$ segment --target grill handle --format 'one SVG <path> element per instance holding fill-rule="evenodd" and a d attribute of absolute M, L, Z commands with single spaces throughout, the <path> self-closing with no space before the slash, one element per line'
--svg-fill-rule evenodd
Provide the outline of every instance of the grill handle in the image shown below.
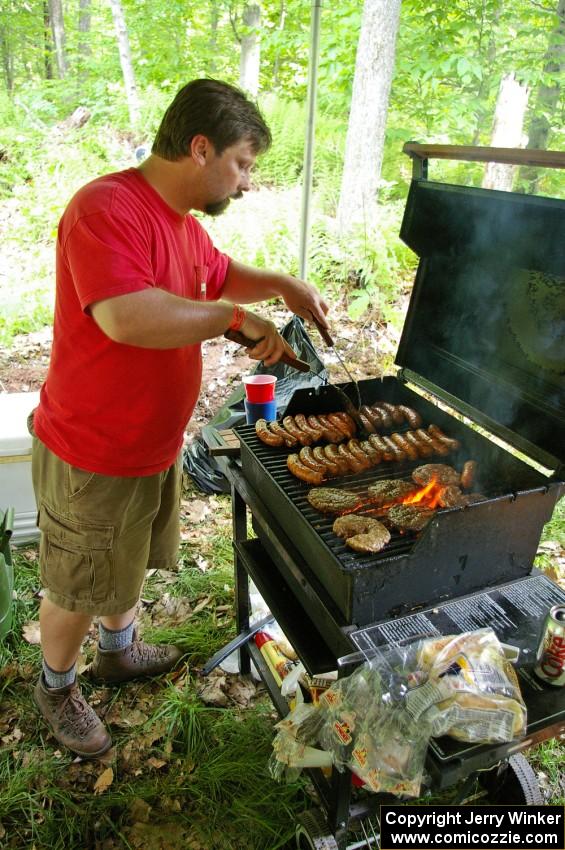
<path fill-rule="evenodd" d="M 565 152 L 539 149 L 521 149 L 497 147 L 424 144 L 413 142 L 406 142 L 403 147 L 403 152 L 412 158 L 418 160 L 441 159 L 482 162 L 496 162 L 513 165 L 552 168 L 565 168 Z"/>
<path fill-rule="evenodd" d="M 254 347 L 260 340 L 253 340 L 238 331 L 233 331 L 228 329 L 224 334 L 224 337 L 245 347 L 248 348 Z M 281 357 L 280 361 L 301 372 L 306 373 L 310 371 L 310 367 L 308 363 L 297 358 L 293 358 L 285 352 Z"/>

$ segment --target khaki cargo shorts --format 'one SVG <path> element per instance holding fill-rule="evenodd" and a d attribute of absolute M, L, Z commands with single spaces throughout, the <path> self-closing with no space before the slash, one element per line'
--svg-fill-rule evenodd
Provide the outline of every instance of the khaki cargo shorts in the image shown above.
<path fill-rule="evenodd" d="M 37 437 L 33 435 L 32 474 L 38 513 L 38 524 L 41 531 L 40 550 L 41 581 L 51 602 L 67 610 L 100 615 L 122 614 L 137 605 L 147 568 L 171 568 L 176 564 L 178 553 L 182 464 L 180 456 L 175 464 L 164 472 L 145 477 L 131 478 L 107 476 L 78 469 L 59 459 Z"/>

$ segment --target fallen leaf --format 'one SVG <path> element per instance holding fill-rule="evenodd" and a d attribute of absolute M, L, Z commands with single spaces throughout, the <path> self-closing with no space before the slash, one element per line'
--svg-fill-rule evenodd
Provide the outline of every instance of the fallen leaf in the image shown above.
<path fill-rule="evenodd" d="M 206 704 L 224 707 L 229 704 L 229 699 L 224 690 L 226 683 L 226 679 L 225 675 L 217 675 L 207 677 L 203 686 L 198 691 L 199 698 Z"/>
<path fill-rule="evenodd" d="M 147 765 L 148 764 L 156 769 L 159 769 L 167 764 L 167 760 L 159 759 L 154 757 L 150 757 L 147 761 Z"/>
<path fill-rule="evenodd" d="M 134 798 L 129 806 L 129 811 L 131 822 L 134 823 L 139 822 L 144 823 L 148 823 L 150 818 L 150 814 L 152 807 L 144 800 L 140 798 Z"/>
<path fill-rule="evenodd" d="M 103 771 L 95 782 L 93 790 L 95 795 L 101 794 L 110 787 L 113 781 L 114 777 L 113 768 L 109 767 Z"/>
<path fill-rule="evenodd" d="M 202 600 L 193 608 L 192 613 L 193 615 L 201 611 L 209 605 L 213 598 L 213 596 L 209 595 Z"/>
<path fill-rule="evenodd" d="M 38 645 L 41 643 L 40 632 L 40 626 L 39 621 L 29 621 L 22 627 L 22 636 L 26 642 L 32 645 Z"/>

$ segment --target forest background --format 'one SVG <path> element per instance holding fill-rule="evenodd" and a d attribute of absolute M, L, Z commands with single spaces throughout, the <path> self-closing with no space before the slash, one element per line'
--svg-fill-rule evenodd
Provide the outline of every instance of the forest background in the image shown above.
<path fill-rule="evenodd" d="M 303 0 L 269 0 L 246 4 L 224 0 L 150 0 L 0 0 L 0 390 L 36 389 L 44 375 L 50 345 L 54 289 L 54 244 L 59 217 L 76 188 L 99 174 L 135 165 L 147 152 L 164 110 L 182 84 L 195 77 L 212 76 L 243 86 L 258 101 L 273 131 L 273 148 L 257 162 L 253 190 L 219 219 L 204 222 L 219 247 L 246 263 L 298 272 L 313 5 Z M 203 681 L 193 670 L 233 635 L 233 576 L 229 498 L 203 495 L 191 488 L 181 504 L 183 533 L 178 571 L 149 576 L 140 615 L 145 636 L 182 645 L 192 666 L 167 683 L 132 684 L 116 690 L 85 687 L 117 743 L 104 763 L 73 762 L 48 735 L 33 710 L 29 689 L 39 666 L 37 546 L 16 552 L 16 598 L 12 635 L 0 647 L 0 845 L 10 848 L 192 848 L 196 850 L 275 850 L 291 842 L 295 815 L 312 804 L 307 785 L 279 786 L 269 779 L 267 767 L 272 737 L 273 711 L 257 683 L 219 672 Z M 321 8 L 313 178 L 308 249 L 308 277 L 328 295 L 351 368 L 358 377 L 391 371 L 417 258 L 398 239 L 412 164 L 402 152 L 403 142 L 565 149 L 565 0 L 341 0 Z M 433 178 L 565 197 L 564 172 L 508 168 L 494 171 L 482 165 L 433 161 Z M 205 367 L 213 371 L 192 428 L 198 428 L 250 362 L 212 341 L 206 348 Z M 562 741 L 549 741 L 531 755 L 546 802 L 562 803 L 565 797 Z M 565 517 L 560 507 L 545 532 L 535 564 L 565 585 Z M 92 657 L 96 635 L 94 629 L 84 644 L 81 671 Z M 281 324 L 289 317 L 274 304 L 273 317 Z"/>
<path fill-rule="evenodd" d="M 277 0 L 246 4 L 225 0 L 206 0 L 196 7 L 181 0 L 24 0 L 0 0 L 0 50 L 4 86 L 0 94 L 0 340 L 8 344 L 14 333 L 36 329 L 52 322 L 53 237 L 65 203 L 81 184 L 103 172 L 136 164 L 135 149 L 149 147 L 162 113 L 182 83 L 199 76 L 214 76 L 240 85 L 257 98 L 273 130 L 274 146 L 257 164 L 255 197 L 246 205 L 244 227 L 240 227 L 242 209 L 208 226 L 219 245 L 243 261 L 297 271 L 310 43 L 311 6 L 303 0 Z M 311 225 L 307 259 L 310 280 L 345 295 L 352 315 L 375 309 L 390 313 L 402 268 L 414 267 L 415 259 L 398 241 L 398 227 L 412 167 L 401 151 L 405 141 L 563 149 L 565 137 L 565 0 L 382 0 L 342 0 L 321 6 Z M 559 196 L 564 191 L 562 171 L 507 170 L 504 187 Z M 486 178 L 484 165 L 435 163 L 434 177 L 480 185 Z"/>

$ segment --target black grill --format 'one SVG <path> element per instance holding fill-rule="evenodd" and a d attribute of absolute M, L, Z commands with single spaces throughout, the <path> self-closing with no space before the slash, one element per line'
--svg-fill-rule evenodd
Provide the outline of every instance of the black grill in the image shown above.
<path fill-rule="evenodd" d="M 321 514 L 310 506 L 306 496 L 311 486 L 295 478 L 286 468 L 288 449 L 268 447 L 257 438 L 254 426 L 238 426 L 243 472 L 338 607 L 348 624 L 362 625 L 402 614 L 421 607 L 529 574 L 544 523 L 549 519 L 561 488 L 501 448 L 391 378 L 360 382 L 363 402 L 371 404 L 379 398 L 417 408 L 428 425 L 433 422 L 462 443 L 458 454 L 430 459 L 460 467 L 471 457 L 479 462 L 478 488 L 487 499 L 465 507 L 439 510 L 421 534 L 392 532 L 391 542 L 379 553 L 368 555 L 352 551 L 331 531 L 334 517 Z M 429 459 L 402 463 L 384 463 L 360 474 L 328 479 L 328 485 L 364 493 L 371 482 L 387 478 L 409 479 L 413 469 Z M 322 412 L 337 408 L 332 387 L 315 390 L 296 391 L 285 412 Z"/>
<path fill-rule="evenodd" d="M 422 416 L 424 427 L 433 423 L 462 444 L 457 454 L 403 463 L 383 463 L 364 473 L 335 479 L 336 486 L 363 492 L 369 483 L 386 478 L 409 478 L 414 467 L 431 461 L 445 462 L 460 470 L 467 459 L 479 463 L 475 489 L 487 498 L 465 507 L 439 510 L 420 534 L 393 532 L 391 542 L 376 556 L 352 552 L 332 531 L 333 520 L 312 509 L 305 498 L 310 486 L 294 478 L 286 468 L 288 449 L 268 447 L 259 441 L 252 426 L 238 427 L 243 472 L 307 564 L 332 597 L 347 623 L 365 625 L 530 574 L 541 534 L 563 489 L 565 429 L 565 368 L 559 295 L 565 285 L 565 203 L 561 201 L 413 180 L 400 235 L 419 255 L 420 262 L 396 360 L 398 376 L 360 382 L 361 403 L 370 405 L 380 400 L 415 408 Z M 325 413 L 343 409 L 339 395 L 331 386 L 295 391 L 284 415 Z M 341 387 L 355 403 L 351 385 Z"/>

